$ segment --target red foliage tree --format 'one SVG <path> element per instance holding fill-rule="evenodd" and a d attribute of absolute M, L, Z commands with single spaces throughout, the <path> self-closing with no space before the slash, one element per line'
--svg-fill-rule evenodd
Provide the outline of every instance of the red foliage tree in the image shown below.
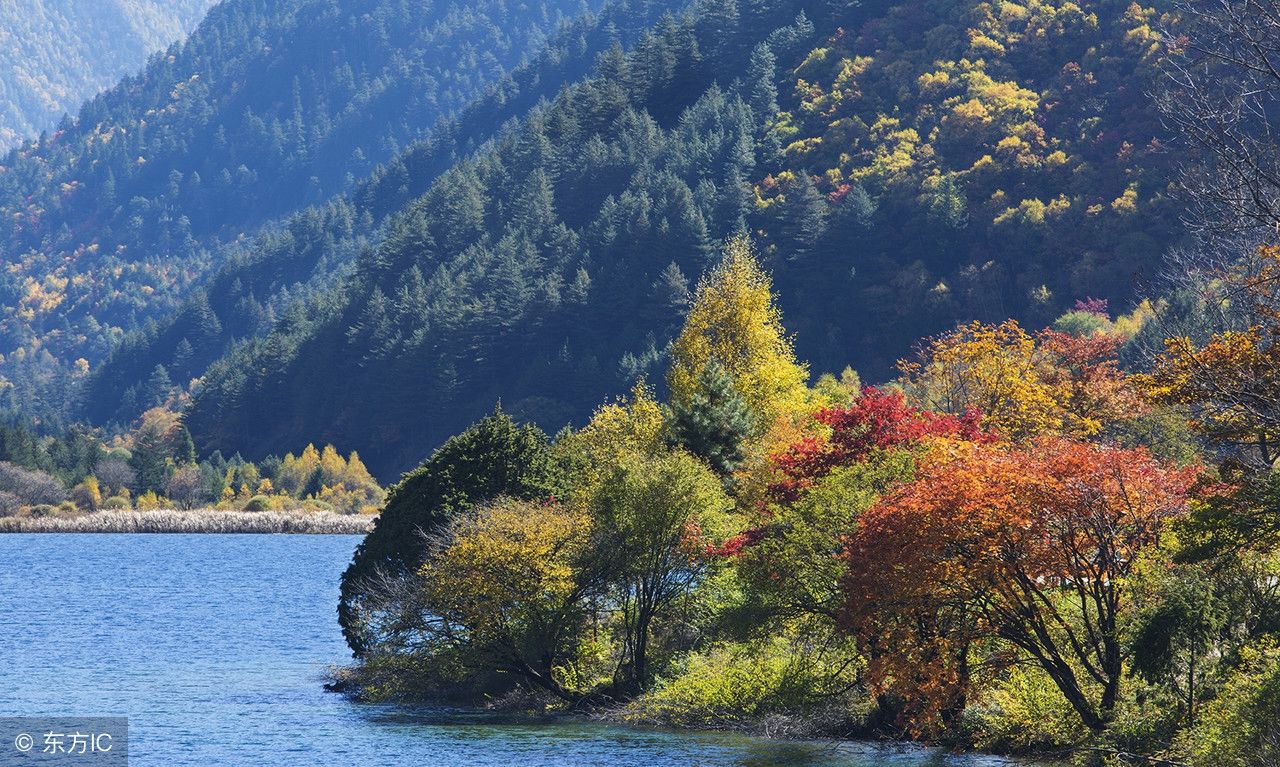
<path fill-rule="evenodd" d="M 969 648 L 976 642 L 993 643 L 1040 665 L 1091 729 L 1102 729 L 1118 698 L 1125 653 L 1116 622 L 1128 599 L 1125 581 L 1142 550 L 1155 544 L 1165 522 L 1183 513 L 1196 470 L 1167 468 L 1143 450 L 1120 449 L 1064 439 L 1043 439 L 1025 447 L 940 441 L 919 461 L 916 478 L 898 488 L 863 515 L 846 548 L 848 563 L 842 624 L 860 637 L 871 656 L 869 678 L 879 690 L 896 690 L 908 700 L 907 719 L 917 727 L 963 707 L 970 686 Z"/>
<path fill-rule="evenodd" d="M 944 436 L 967 440 L 983 440 L 979 414 L 971 411 L 962 416 L 939 414 L 916 408 L 907 403 L 902 393 L 867 387 L 855 401 L 847 407 L 823 409 L 814 416 L 816 421 L 830 428 L 830 437 L 810 436 L 771 458 L 782 479 L 770 485 L 771 497 L 778 502 L 794 502 L 804 490 L 839 466 L 845 466 L 865 460 L 874 452 L 909 446 L 931 436 Z"/>

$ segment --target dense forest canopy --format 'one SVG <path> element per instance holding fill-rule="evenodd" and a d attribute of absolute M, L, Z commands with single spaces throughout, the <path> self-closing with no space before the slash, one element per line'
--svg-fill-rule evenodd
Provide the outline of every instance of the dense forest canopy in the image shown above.
<path fill-rule="evenodd" d="M 19 147 L 0 160 L 0 211 L 5 221 L 0 250 L 9 266 L 0 282 L 5 375 L 13 385 L 7 395 L 13 408 L 46 416 L 69 416 L 73 406 L 62 393 L 105 357 L 126 333 L 173 314 L 189 291 L 239 251 L 266 223 L 347 190 L 413 141 L 426 137 L 436 122 L 461 109 L 534 53 L 565 23 L 593 7 L 578 0 L 551 0 L 514 6 L 504 2 L 426 4 L 368 0 L 353 3 L 318 0 L 234 0 L 215 7 L 188 40 L 150 61 L 146 69 L 84 104 L 75 119 L 37 143 Z"/>
<path fill-rule="evenodd" d="M 490 139 L 507 131 L 516 118 L 542 101 L 552 99 L 565 82 L 589 72 L 598 56 L 615 45 L 632 43 L 663 15 L 663 4 L 642 0 L 620 0 L 564 26 L 543 49 L 455 116 L 438 123 L 427 140 L 417 142 L 360 181 L 348 197 L 304 209 L 278 224 L 248 247 L 224 249 L 224 263 L 167 318 L 129 332 L 81 389 L 79 413 L 97 423 L 128 422 L 140 411 L 165 399 L 170 388 L 148 385 L 160 365 L 171 384 L 188 382 L 240 340 L 266 335 L 291 305 L 332 287 L 335 278 L 354 262 L 357 253 L 382 239 L 385 220 L 428 189 L 437 176 Z"/>
<path fill-rule="evenodd" d="M 1157 77 L 1156 10 L 1121 2 L 933 5 L 707 2 L 658 24 L 629 50 L 614 49 L 601 57 L 594 73 L 533 112 L 493 146 L 457 164 L 390 221 L 385 242 L 361 256 L 352 279 L 262 340 L 237 349 L 208 370 L 188 418 L 204 445 L 268 452 L 306 432 L 362 447 L 375 471 L 393 476 L 501 397 L 513 413 L 555 429 L 582 416 L 591 401 L 644 375 L 657 378 L 687 300 L 687 285 L 716 261 L 717 243 L 737 231 L 753 231 L 777 280 L 781 301 L 805 355 L 819 372 L 853 365 L 871 378 L 883 378 L 914 339 L 966 318 L 1046 320 L 1081 297 L 1127 301 L 1179 235 L 1178 210 L 1167 195 L 1173 167 L 1147 94 Z M 244 444 L 247 424 L 274 420 L 298 431 Z"/>
<path fill-rule="evenodd" d="M 74 113 L 82 102 L 116 83 L 120 77 L 141 69 L 148 55 L 182 39 L 194 28 L 215 0 L 106 0 L 88 3 L 71 0 L 19 0 L 0 7 L 0 152 L 55 128 L 65 114 Z"/>
<path fill-rule="evenodd" d="M 948 3 L 704 0 L 693 5 L 645 0 L 588 5 L 548 2 L 526 15 L 505 4 L 409 6 L 380 0 L 338 6 L 319 0 L 239 0 L 218 7 L 189 41 L 86 106 L 66 130 L 8 156 L 0 182 L 12 265 L 0 282 L 6 406 L 49 422 L 78 418 L 120 427 L 156 405 L 181 406 L 200 449 L 266 455 L 315 438 L 359 448 L 377 475 L 389 480 L 500 400 L 550 431 L 581 420 L 600 396 L 661 375 L 693 281 L 714 264 L 725 237 L 751 231 L 775 280 L 801 355 L 819 372 L 852 366 L 870 380 L 882 380 L 915 339 L 969 319 L 1046 322 L 1079 298 L 1126 306 L 1180 236 L 1179 209 L 1168 194 L 1175 164 L 1150 97 L 1159 77 L 1158 29 L 1174 24 L 1168 7 L 1121 2 Z"/>

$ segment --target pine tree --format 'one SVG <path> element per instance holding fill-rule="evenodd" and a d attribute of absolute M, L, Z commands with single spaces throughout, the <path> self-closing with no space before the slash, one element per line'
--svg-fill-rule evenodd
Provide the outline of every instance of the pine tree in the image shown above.
<path fill-rule="evenodd" d="M 190 372 L 194 354 L 194 350 L 192 345 L 188 339 L 184 337 L 180 340 L 175 349 L 172 362 L 172 368 L 179 375 L 185 376 Z"/>
<path fill-rule="evenodd" d="M 861 184 L 854 184 L 834 208 L 832 215 L 833 225 L 841 230 L 841 234 L 849 234 L 856 231 L 869 229 L 872 223 L 872 219 L 877 209 L 877 205 Z"/>
<path fill-rule="evenodd" d="M 664 314 L 668 312 L 677 317 L 682 317 L 687 311 L 691 302 L 691 297 L 688 280 L 674 260 L 661 272 L 653 284 L 653 295 L 655 304 L 661 309 Z"/>
<path fill-rule="evenodd" d="M 763 130 L 773 119 L 779 110 L 778 91 L 776 84 L 776 59 L 768 43 L 760 43 L 753 49 L 748 70 L 748 80 L 750 84 L 750 104 L 758 121 L 758 127 Z"/>
<path fill-rule="evenodd" d="M 171 379 L 166 368 L 158 363 L 153 370 L 144 388 L 143 395 L 144 406 L 148 408 L 162 405 L 168 398 L 173 386 Z"/>
<path fill-rule="evenodd" d="M 197 457 L 194 441 L 190 432 L 185 425 L 179 428 L 176 441 L 175 452 L 174 459 L 181 465 L 187 465 L 196 463 Z"/>
<path fill-rule="evenodd" d="M 673 442 L 704 461 L 723 479 L 728 479 L 743 459 L 742 447 L 745 440 L 754 433 L 757 425 L 748 405 L 735 388 L 732 377 L 718 362 L 712 360 L 699 377 L 697 391 L 687 399 L 678 401 L 670 408 L 669 421 Z"/>
<path fill-rule="evenodd" d="M 795 182 L 787 189 L 784 209 L 785 217 L 782 225 L 783 235 L 791 248 L 793 259 L 805 256 L 822 238 L 826 231 L 828 212 L 826 200 L 818 190 L 812 178 L 806 170 L 797 174 Z"/>
<path fill-rule="evenodd" d="M 781 161 L 783 156 L 783 149 L 781 137 L 774 127 L 780 109 L 778 101 L 778 89 L 776 83 L 776 58 L 771 47 L 766 43 L 760 43 L 752 51 L 747 77 L 750 84 L 750 103 L 755 119 L 755 132 L 760 138 L 761 156 L 765 165 L 771 168 Z"/>

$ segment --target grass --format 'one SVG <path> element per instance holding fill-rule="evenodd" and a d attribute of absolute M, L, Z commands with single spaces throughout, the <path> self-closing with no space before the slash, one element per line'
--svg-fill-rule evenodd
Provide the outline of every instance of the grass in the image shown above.
<path fill-rule="evenodd" d="M 329 512 L 310 512 L 296 513 L 275 511 L 255 512 L 213 510 L 163 510 L 141 511 L 109 510 L 81 515 L 0 518 L 0 533 L 236 533 L 365 534 L 372 528 L 374 517 L 366 515 L 346 515 Z"/>

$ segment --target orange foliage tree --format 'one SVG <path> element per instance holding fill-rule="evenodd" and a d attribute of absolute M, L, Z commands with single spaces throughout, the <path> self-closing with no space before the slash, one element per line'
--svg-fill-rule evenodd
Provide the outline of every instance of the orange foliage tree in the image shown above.
<path fill-rule="evenodd" d="M 1227 270 L 1218 275 L 1222 290 L 1242 316 L 1242 327 L 1214 333 L 1202 345 L 1183 335 L 1166 339 L 1164 353 L 1157 358 L 1151 373 L 1145 380 L 1153 396 L 1168 403 L 1189 406 L 1195 415 L 1194 425 L 1217 443 L 1249 447 L 1264 466 L 1271 466 L 1280 455 L 1280 342 L 1280 247 L 1262 247 L 1246 268 Z"/>
<path fill-rule="evenodd" d="M 971 648 L 981 644 L 996 652 L 986 657 L 1028 658 L 1043 668 L 1090 729 L 1101 730 L 1117 701 L 1126 651 L 1116 624 L 1129 599 L 1125 580 L 1142 550 L 1155 544 L 1164 523 L 1183 513 L 1195 471 L 1167 468 L 1141 449 L 1120 449 L 1059 438 L 1043 438 L 1025 446 L 937 440 L 919 461 L 915 478 L 892 491 L 862 516 L 848 543 L 843 625 L 858 636 L 871 657 L 869 679 L 878 690 L 896 692 L 906 698 L 905 719 L 918 728 L 963 709 L 976 670 L 970 667 Z"/>
<path fill-rule="evenodd" d="M 972 322 L 927 342 L 917 360 L 901 362 L 902 382 L 911 399 L 924 409 L 959 414 L 974 411 L 982 413 L 983 425 L 1014 439 L 1027 439 L 1044 434 L 1085 438 L 1097 436 L 1108 423 L 1141 414 L 1145 403 L 1133 381 L 1119 367 L 1117 353 L 1124 340 L 1120 335 L 1100 333 L 1083 337 L 1047 329 L 1032 336 L 1011 319 L 996 326 Z"/>

